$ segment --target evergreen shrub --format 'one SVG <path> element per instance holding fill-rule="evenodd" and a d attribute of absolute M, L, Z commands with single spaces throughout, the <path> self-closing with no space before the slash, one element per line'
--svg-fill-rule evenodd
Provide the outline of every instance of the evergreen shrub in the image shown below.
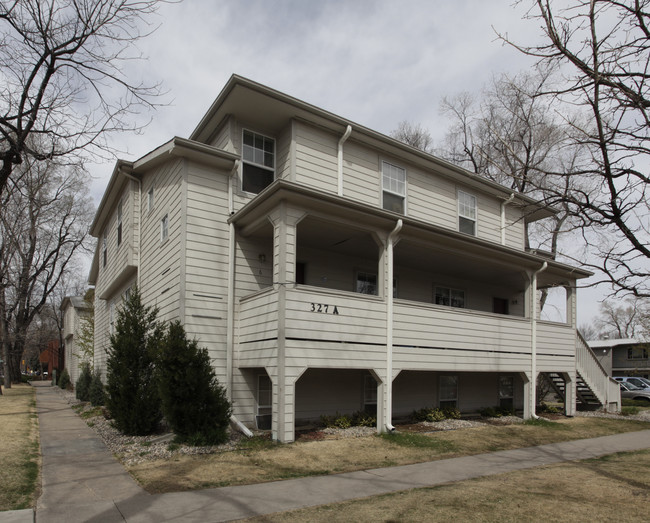
<path fill-rule="evenodd" d="M 197 445 L 213 445 L 223 443 L 227 438 L 227 430 L 232 410 L 224 389 L 219 383 L 211 363 L 207 349 L 199 348 L 196 340 L 188 340 L 184 328 L 179 321 L 171 323 L 159 347 L 157 378 L 163 413 L 167 422 L 177 436 L 177 441 Z"/>
<path fill-rule="evenodd" d="M 76 398 L 82 401 L 89 401 L 90 397 L 89 395 L 90 391 L 90 387 L 92 379 L 92 375 L 89 362 L 83 362 L 81 365 L 81 372 L 79 377 L 75 385 L 76 393 Z"/>
<path fill-rule="evenodd" d="M 156 350 L 164 334 L 164 329 L 157 320 L 158 309 L 143 306 L 138 288 L 134 288 L 117 313 L 114 333 L 110 338 L 110 346 L 108 350 L 106 385 L 106 404 L 113 418 L 115 426 L 121 432 L 128 435 L 145 435 L 153 433 L 158 427 L 162 417 L 159 394 L 155 377 Z"/>
<path fill-rule="evenodd" d="M 64 369 L 59 378 L 59 382 L 58 385 L 61 389 L 66 390 L 71 384 L 71 382 L 69 374 L 67 369 Z"/>
<path fill-rule="evenodd" d="M 105 403 L 105 392 L 104 385 L 101 379 L 100 373 L 93 373 L 93 374 L 89 390 L 89 399 L 92 406 L 103 406 Z"/>

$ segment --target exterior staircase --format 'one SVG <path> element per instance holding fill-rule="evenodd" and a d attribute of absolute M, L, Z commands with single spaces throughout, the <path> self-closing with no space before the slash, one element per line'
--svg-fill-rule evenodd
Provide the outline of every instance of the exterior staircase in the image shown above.
<path fill-rule="evenodd" d="M 620 412 L 621 406 L 620 388 L 618 383 L 610 377 L 595 356 L 582 336 L 578 332 L 576 346 L 576 399 L 583 409 L 590 410 L 601 408 L 609 412 Z M 560 397 L 565 398 L 565 383 L 563 377 L 556 373 L 547 373 L 552 388 Z"/>

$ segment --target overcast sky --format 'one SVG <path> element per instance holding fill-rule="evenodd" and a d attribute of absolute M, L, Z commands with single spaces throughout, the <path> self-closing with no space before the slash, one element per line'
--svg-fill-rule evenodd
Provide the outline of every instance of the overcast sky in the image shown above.
<path fill-rule="evenodd" d="M 162 24 L 155 33 L 138 44 L 148 61 L 137 64 L 137 74 L 162 82 L 170 103 L 150 115 L 152 122 L 140 136 L 121 136 L 115 144 L 125 152 L 120 157 L 130 160 L 136 159 L 174 136 L 188 137 L 230 76 L 235 73 L 266 85 L 380 132 L 388 134 L 402 119 L 421 124 L 430 131 L 435 140 L 441 140 L 449 123 L 439 114 L 440 99 L 465 91 L 477 91 L 494 75 L 517 72 L 531 68 L 531 60 L 497 40 L 496 31 L 507 33 L 515 42 L 532 43 L 540 33 L 537 22 L 523 20 L 525 5 L 513 6 L 512 0 L 216 0 L 186 0 L 181 3 L 163 5 L 154 21 Z M 100 200 L 113 168 L 113 161 L 91 168 L 95 180 L 91 190 L 97 204 Z M 594 294 L 580 291 L 579 323 L 598 312 Z"/>

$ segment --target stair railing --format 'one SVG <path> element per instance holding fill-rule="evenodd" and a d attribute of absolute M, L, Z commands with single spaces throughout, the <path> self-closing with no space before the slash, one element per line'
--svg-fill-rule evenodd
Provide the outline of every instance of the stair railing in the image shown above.
<path fill-rule="evenodd" d="M 618 383 L 610 377 L 593 352 L 588 345 L 586 341 L 579 332 L 577 332 L 576 349 L 576 370 L 595 395 L 606 410 L 620 411 L 621 404 L 620 393 L 620 387 Z"/>

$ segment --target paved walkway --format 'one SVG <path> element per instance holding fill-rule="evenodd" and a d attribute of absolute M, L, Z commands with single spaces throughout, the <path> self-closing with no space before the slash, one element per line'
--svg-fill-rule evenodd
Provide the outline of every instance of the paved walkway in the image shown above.
<path fill-rule="evenodd" d="M 37 503 L 35 518 L 38 523 L 63 522 L 67 523 L 86 522 L 114 523 L 126 521 L 130 523 L 178 521 L 187 522 L 210 522 L 227 521 L 299 508 L 336 502 L 485 476 L 572 460 L 586 459 L 617 452 L 650 448 L 650 430 L 438 461 L 319 477 L 311 477 L 253 485 L 202 490 L 191 492 L 150 495 L 139 487 L 112 456 L 99 438 L 72 410 L 55 388 L 38 386 L 37 399 L 43 459 L 42 494 Z M 35 521 L 32 511 L 0 512 L 0 522 L 23 523 Z"/>

